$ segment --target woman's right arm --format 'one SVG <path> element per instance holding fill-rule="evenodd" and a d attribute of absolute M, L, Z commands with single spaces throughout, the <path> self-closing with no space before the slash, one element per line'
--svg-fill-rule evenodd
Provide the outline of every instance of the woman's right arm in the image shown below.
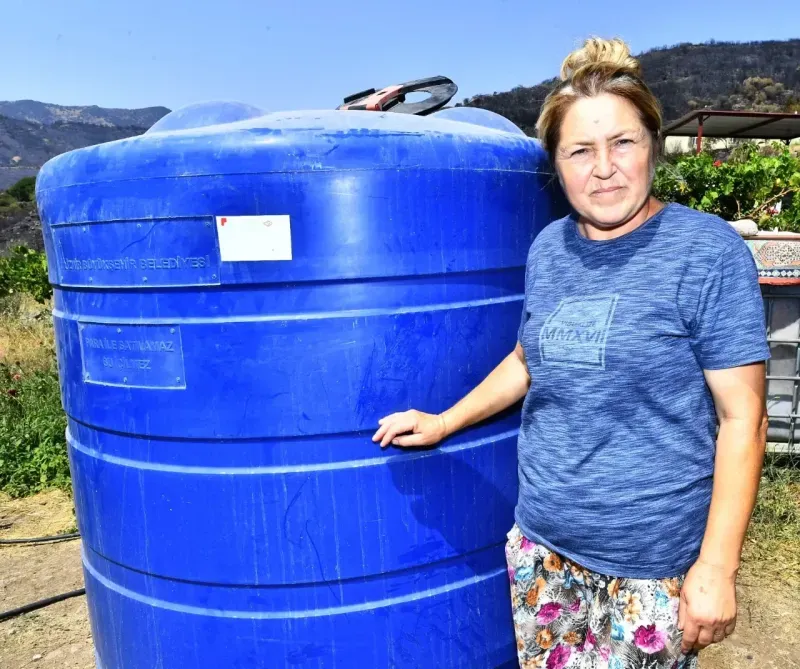
<path fill-rule="evenodd" d="M 517 343 L 516 348 L 470 393 L 447 411 L 437 415 L 411 410 L 387 416 L 379 421 L 380 428 L 373 437 L 373 442 L 380 442 L 382 448 L 391 445 L 406 447 L 431 446 L 458 431 L 495 415 L 525 397 L 531 382 L 521 344 Z"/>

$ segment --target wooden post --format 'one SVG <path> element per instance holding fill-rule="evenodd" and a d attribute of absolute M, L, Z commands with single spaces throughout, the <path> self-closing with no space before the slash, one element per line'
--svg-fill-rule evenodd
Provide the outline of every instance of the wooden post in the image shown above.
<path fill-rule="evenodd" d="M 703 130 L 703 126 L 704 118 L 701 114 L 698 118 L 698 129 L 696 149 L 696 153 L 700 154 L 702 150 Z"/>

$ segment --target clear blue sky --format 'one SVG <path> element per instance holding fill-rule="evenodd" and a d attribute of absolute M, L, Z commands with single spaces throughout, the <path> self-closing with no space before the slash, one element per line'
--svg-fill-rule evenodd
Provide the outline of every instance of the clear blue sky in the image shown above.
<path fill-rule="evenodd" d="M 518 84 L 529 85 L 555 75 L 562 58 L 586 35 L 620 36 L 628 40 L 635 52 L 680 42 L 702 42 L 710 39 L 743 41 L 800 37 L 800 1 L 684 0 L 654 3 L 644 0 L 571 0 L 283 0 L 37 0 L 2 0 L 0 100 L 32 99 L 63 104 L 133 107 L 164 105 L 173 109 L 192 102 L 215 99 L 240 100 L 270 110 L 335 107 L 346 93 L 441 73 L 452 78 L 460 87 L 457 100 L 477 93 L 507 90 Z"/>

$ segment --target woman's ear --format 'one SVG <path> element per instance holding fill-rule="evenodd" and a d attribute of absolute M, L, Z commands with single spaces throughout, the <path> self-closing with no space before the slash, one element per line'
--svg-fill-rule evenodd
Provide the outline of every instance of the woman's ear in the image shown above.
<path fill-rule="evenodd" d="M 665 146 L 665 139 L 660 130 L 658 132 L 652 135 L 653 141 L 653 160 L 654 166 L 658 161 L 663 154 Z"/>

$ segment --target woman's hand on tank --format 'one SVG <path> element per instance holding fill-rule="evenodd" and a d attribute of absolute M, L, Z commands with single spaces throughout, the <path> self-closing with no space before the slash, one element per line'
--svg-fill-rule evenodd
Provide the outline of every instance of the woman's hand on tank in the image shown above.
<path fill-rule="evenodd" d="M 395 413 L 379 420 L 380 427 L 372 438 L 374 442 L 380 442 L 382 449 L 390 445 L 405 447 L 417 447 L 430 446 L 436 444 L 447 436 L 447 429 L 444 416 L 431 414 L 413 410 L 403 412 Z"/>

